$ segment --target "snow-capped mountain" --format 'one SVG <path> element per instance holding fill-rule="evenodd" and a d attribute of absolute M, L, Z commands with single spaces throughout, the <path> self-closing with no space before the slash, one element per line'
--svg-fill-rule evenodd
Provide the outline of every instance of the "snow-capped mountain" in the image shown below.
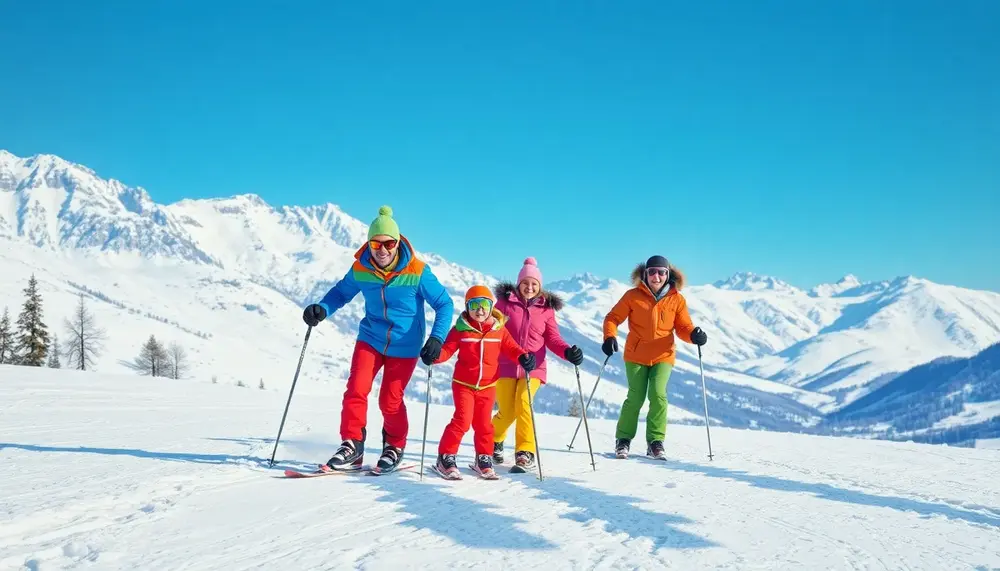
<path fill-rule="evenodd" d="M 838 294 L 834 299 L 842 304 L 836 320 L 824 326 L 818 334 L 786 348 L 776 354 L 733 365 L 737 370 L 835 396 L 840 406 L 851 402 L 912 367 L 943 356 L 969 357 L 1000 340 L 1000 294 L 976 291 L 939 284 L 913 277 L 903 277 L 892 281 L 883 288 L 860 286 Z"/>
<path fill-rule="evenodd" d="M 1000 438 L 1000 342 L 969 358 L 944 357 L 916 367 L 898 376 L 891 381 L 824 419 L 823 428 L 831 428 L 834 432 L 859 430 L 870 431 L 872 427 L 889 438 L 922 442 L 974 445 L 977 440 Z"/>
<path fill-rule="evenodd" d="M 188 340 L 197 374 L 253 384 L 266 377 L 270 387 L 287 386 L 302 333 L 301 306 L 320 297 L 345 272 L 366 235 L 367 225 L 332 205 L 273 208 L 256 195 L 156 204 L 144 189 L 101 178 L 87 168 L 50 155 L 22 159 L 5 152 L 0 157 L 3 185 L 0 191 L 0 236 L 15 244 L 0 254 L 0 291 L 15 312 L 29 274 L 35 273 L 55 315 L 66 315 L 80 292 L 102 303 L 95 307 L 112 337 L 106 364 L 130 361 L 149 334 Z M 790 428 L 818 421 L 814 407 L 828 397 L 709 365 L 707 372 L 713 419 L 730 425 Z M 315 331 L 304 376 L 337 388 L 346 376 L 358 322 L 364 315 L 360 296 Z M 558 316 L 566 339 L 583 347 L 588 359 L 580 369 L 584 387 L 592 387 L 602 360 L 599 329 L 590 327 L 601 307 L 598 301 L 588 307 L 569 306 Z M 702 417 L 696 365 L 680 366 L 672 384 L 672 421 L 696 420 Z M 496 284 L 497 278 L 454 264 L 437 254 L 418 251 L 429 262 L 460 308 L 465 290 L 474 283 Z M 539 409 L 565 413 L 578 385 L 572 368 L 558 360 L 550 364 L 550 383 L 537 399 Z M 613 414 L 624 400 L 626 381 L 619 361 L 610 364 L 596 393 L 591 413 L 596 416 Z M 435 376 L 433 401 L 449 402 L 449 365 Z M 415 380 L 414 398 L 422 396 L 422 382 Z M 612 282 L 589 276 L 597 287 Z M 428 319 L 436 318 L 428 307 Z"/>
<path fill-rule="evenodd" d="M 967 357 L 1000 340 L 1000 294 L 942 285 L 910 276 L 882 282 L 863 282 L 849 274 L 836 283 L 819 285 L 806 292 L 773 277 L 742 273 L 710 285 L 688 286 L 684 291 L 693 319 L 709 332 L 711 348 L 704 359 L 721 369 L 743 372 L 753 378 L 775 381 L 806 390 L 814 399 L 795 398 L 827 412 L 843 406 L 912 367 L 942 356 Z M 630 286 L 615 280 L 602 280 L 593 276 L 578 276 L 551 286 L 564 292 L 570 304 L 586 312 L 589 321 L 574 324 L 599 336 L 604 313 Z M 680 355 L 687 363 L 697 364 L 692 347 L 681 345 Z"/>
<path fill-rule="evenodd" d="M 289 363 L 302 344 L 301 306 L 320 297 L 346 270 L 366 234 L 367 223 L 350 216 L 335 205 L 273 207 L 256 195 L 157 204 L 144 189 L 101 177 L 87 168 L 47 154 L 22 159 L 0 150 L 0 237 L 15 245 L 0 252 L 0 292 L 15 311 L 28 275 L 35 272 L 60 313 L 67 313 L 80 291 L 100 301 L 104 319 L 114 323 L 114 362 L 129 360 L 149 333 L 188 335 L 200 375 L 252 382 L 265 375 L 274 387 L 289 383 Z M 729 425 L 791 428 L 817 424 L 820 411 L 835 410 L 902 370 L 944 355 L 967 356 L 1000 339 L 1000 296 L 908 278 L 887 282 L 864 283 L 853 276 L 804 291 L 774 277 L 743 273 L 710 285 L 690 286 L 684 289 L 694 320 L 709 332 L 710 340 L 704 354 L 712 418 Z M 585 274 L 545 285 L 568 301 L 557 317 L 566 339 L 583 347 L 588 359 L 581 368 L 585 390 L 592 386 L 601 364 L 601 323 L 606 312 L 631 285 L 626 280 L 634 264 L 624 263 L 620 280 Z M 318 364 L 303 374 L 324 382 L 344 380 L 363 302 L 359 297 L 317 329 L 309 351 Z M 681 343 L 677 367 L 669 385 L 672 420 L 697 421 L 702 411 L 697 357 L 693 347 Z M 497 278 L 456 264 L 415 244 L 460 307 L 464 292 L 472 283 L 496 284 Z M 565 412 L 577 386 L 573 369 L 555 359 L 549 386 L 536 401 L 543 410 Z M 593 415 L 614 414 L 624 397 L 626 383 L 619 355 L 609 363 L 596 394 Z M 450 399 L 445 372 L 436 374 L 433 399 Z"/>
<path fill-rule="evenodd" d="M 810 294 L 817 297 L 830 297 L 842 294 L 863 285 L 861 281 L 853 274 L 848 274 L 833 284 L 823 284 L 816 286 L 810 290 Z"/>

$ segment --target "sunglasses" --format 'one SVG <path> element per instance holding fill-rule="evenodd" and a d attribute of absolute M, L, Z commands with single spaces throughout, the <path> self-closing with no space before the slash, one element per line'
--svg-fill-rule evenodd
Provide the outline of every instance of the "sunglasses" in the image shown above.
<path fill-rule="evenodd" d="M 383 248 L 390 250 L 394 249 L 397 245 L 398 241 L 394 239 L 384 241 L 370 240 L 369 245 L 372 250 L 379 250 Z"/>
<path fill-rule="evenodd" d="M 664 268 L 647 268 L 646 272 L 647 276 L 657 275 L 662 276 L 666 276 L 668 273 L 668 269 Z"/>
<path fill-rule="evenodd" d="M 471 311 L 476 311 L 482 309 L 489 311 L 492 309 L 493 303 L 491 299 L 485 298 L 474 298 L 467 303 L 467 308 Z"/>

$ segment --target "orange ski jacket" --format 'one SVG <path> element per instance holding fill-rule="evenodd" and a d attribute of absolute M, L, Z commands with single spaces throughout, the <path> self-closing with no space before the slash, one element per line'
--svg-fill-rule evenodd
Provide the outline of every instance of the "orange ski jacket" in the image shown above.
<path fill-rule="evenodd" d="M 684 275 L 671 266 L 671 283 L 665 285 L 671 289 L 658 300 L 643 280 L 646 264 L 640 264 L 632 273 L 634 287 L 626 292 L 610 311 L 603 322 L 604 339 L 617 336 L 618 327 L 627 319 L 629 323 L 623 357 L 625 361 L 648 366 L 664 362 L 674 364 L 676 359 L 675 334 L 687 343 L 691 343 L 691 334 L 694 328 L 685 299 L 680 291 L 684 283 Z"/>

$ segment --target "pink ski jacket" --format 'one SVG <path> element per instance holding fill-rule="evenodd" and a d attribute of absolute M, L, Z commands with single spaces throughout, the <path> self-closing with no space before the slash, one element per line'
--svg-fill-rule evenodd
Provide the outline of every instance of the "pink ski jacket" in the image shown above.
<path fill-rule="evenodd" d="M 526 302 L 519 297 L 515 285 L 509 282 L 500 282 L 494 289 L 497 301 L 494 307 L 507 317 L 506 327 L 515 341 L 526 351 L 535 354 L 536 368 L 531 375 L 545 384 L 547 375 L 546 349 L 553 351 L 560 358 L 565 360 L 564 353 L 570 346 L 561 336 L 554 314 L 564 306 L 563 300 L 557 295 L 543 290 L 533 299 Z M 501 354 L 498 373 L 500 378 L 524 378 L 525 373 L 518 363 Z"/>

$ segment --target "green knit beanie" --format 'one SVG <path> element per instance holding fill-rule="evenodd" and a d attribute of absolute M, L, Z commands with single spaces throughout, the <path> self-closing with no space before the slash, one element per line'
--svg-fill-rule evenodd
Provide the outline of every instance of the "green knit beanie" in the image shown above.
<path fill-rule="evenodd" d="M 400 238 L 400 233 L 397 225 L 392 216 L 393 213 L 391 207 L 387 205 L 382 205 L 379 210 L 379 214 L 372 222 L 369 228 L 368 237 L 369 240 L 378 235 L 387 235 L 397 240 Z"/>

